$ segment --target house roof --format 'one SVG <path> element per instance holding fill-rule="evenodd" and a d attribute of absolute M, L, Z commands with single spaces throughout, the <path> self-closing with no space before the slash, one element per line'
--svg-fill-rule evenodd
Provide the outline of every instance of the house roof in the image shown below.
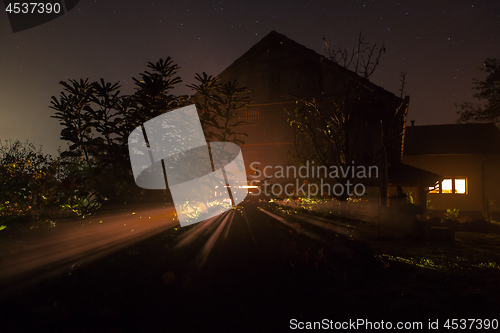
<path fill-rule="evenodd" d="M 492 123 L 482 123 L 478 124 L 456 124 L 438 125 L 412 126 L 406 127 L 403 152 L 404 156 L 426 154 L 473 154 L 500 153 L 500 130 Z"/>
<path fill-rule="evenodd" d="M 288 94 L 303 97 L 309 97 L 306 95 L 334 89 L 325 89 L 325 86 L 331 84 L 325 74 L 325 65 L 329 66 L 330 71 L 340 73 L 346 78 L 354 80 L 363 80 L 357 74 L 338 65 L 312 50 L 273 30 L 217 76 L 222 81 L 232 81 L 236 79 L 253 91 L 252 98 L 254 104 L 279 103 L 284 101 L 283 95 Z M 376 93 L 380 96 L 394 100 L 400 101 L 399 97 L 365 79 L 363 83 L 367 92 Z"/>
<path fill-rule="evenodd" d="M 420 184 L 427 187 L 435 186 L 436 182 L 444 179 L 444 177 L 440 175 L 409 165 L 402 163 L 394 163 L 389 166 L 388 171 L 388 180 L 391 185 L 410 186 L 416 186 Z"/>

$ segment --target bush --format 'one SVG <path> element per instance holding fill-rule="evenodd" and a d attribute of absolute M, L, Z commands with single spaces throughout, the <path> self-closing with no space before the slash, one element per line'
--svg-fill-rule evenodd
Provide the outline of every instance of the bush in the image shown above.
<path fill-rule="evenodd" d="M 23 143 L 18 140 L 0 142 L 0 183 L 2 187 L 0 194 L 0 223 L 8 225 L 15 222 L 30 221 L 36 221 L 42 218 L 42 212 L 57 210 L 61 199 L 61 183 L 58 178 L 61 168 L 59 160 L 53 158 L 49 155 L 43 154 L 41 148 L 37 149 L 33 143 L 28 141 Z"/>

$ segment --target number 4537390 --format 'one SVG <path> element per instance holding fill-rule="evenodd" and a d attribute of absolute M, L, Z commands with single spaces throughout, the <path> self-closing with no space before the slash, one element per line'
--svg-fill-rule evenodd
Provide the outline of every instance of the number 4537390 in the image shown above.
<path fill-rule="evenodd" d="M 443 326 L 444 328 L 454 330 L 461 329 L 459 330 L 468 329 L 476 329 L 480 330 L 483 329 L 487 330 L 491 329 L 496 330 L 499 328 L 499 323 L 497 319 L 452 319 L 448 319 Z"/>
<path fill-rule="evenodd" d="M 29 14 L 27 13 L 36 14 L 40 14 L 61 13 L 61 7 L 60 3 L 46 3 L 22 2 L 20 3 L 9 3 L 6 8 L 6 12 L 13 14 Z"/>

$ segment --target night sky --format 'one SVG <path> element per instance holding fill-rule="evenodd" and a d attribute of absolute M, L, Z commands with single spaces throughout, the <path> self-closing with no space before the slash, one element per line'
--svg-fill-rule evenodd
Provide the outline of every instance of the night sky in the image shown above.
<path fill-rule="evenodd" d="M 101 1 L 81 0 L 76 8 L 59 18 L 40 26 L 13 34 L 3 7 L 0 16 L 0 139 L 29 139 L 42 146 L 45 152 L 55 154 L 58 146 L 66 146 L 59 138 L 61 127 L 56 119 L 51 119 L 50 97 L 61 92 L 60 80 L 87 78 L 97 80 L 102 77 L 111 82 L 121 81 L 123 93 L 133 93 L 132 77 L 139 77 L 140 72 L 147 69 L 147 62 L 170 56 L 182 69 L 179 74 L 183 79 L 182 87 L 175 92 L 187 94 L 191 91 L 183 86 L 192 82 L 195 73 L 204 71 L 213 75 L 217 75 L 273 29 L 319 53 L 323 53 L 323 36 L 333 44 L 355 46 L 360 31 L 371 41 L 385 43 L 387 51 L 371 81 L 398 95 L 400 71 L 407 71 L 407 94 L 411 96 L 409 120 L 416 120 L 416 125 L 452 123 L 457 119 L 454 103 L 473 100 L 472 78 L 484 79 L 485 74 L 477 70 L 487 57 L 500 57 L 500 1 L 419 0 L 415 1 L 273 1 L 269 0 L 233 1 L 163 1 L 115 0 Z"/>

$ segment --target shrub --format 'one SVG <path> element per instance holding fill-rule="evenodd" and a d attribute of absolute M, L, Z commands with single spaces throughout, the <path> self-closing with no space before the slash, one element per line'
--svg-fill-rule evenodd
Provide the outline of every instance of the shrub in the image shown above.
<path fill-rule="evenodd" d="M 453 209 L 447 209 L 447 212 L 443 214 L 447 217 L 445 218 L 451 220 L 456 220 L 458 217 L 459 213 L 459 209 L 455 208 L 451 208 Z"/>

